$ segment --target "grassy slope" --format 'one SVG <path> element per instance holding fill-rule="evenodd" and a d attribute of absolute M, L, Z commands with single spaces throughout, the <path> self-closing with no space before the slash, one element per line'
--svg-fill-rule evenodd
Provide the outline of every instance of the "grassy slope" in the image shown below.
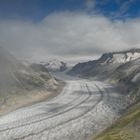
<path fill-rule="evenodd" d="M 91 140 L 140 140 L 140 103 L 139 103 L 135 105 L 129 109 L 127 111 L 116 123 L 107 129 L 99 135 Z"/>

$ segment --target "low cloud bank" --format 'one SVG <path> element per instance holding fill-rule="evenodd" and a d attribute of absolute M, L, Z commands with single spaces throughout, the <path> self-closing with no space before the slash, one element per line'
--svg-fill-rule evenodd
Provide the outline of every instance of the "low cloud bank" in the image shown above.
<path fill-rule="evenodd" d="M 0 45 L 9 49 L 19 57 L 32 59 L 35 58 L 41 59 L 46 58 L 50 58 L 55 56 L 57 57 L 72 58 L 84 56 L 88 56 L 91 57 L 95 55 L 98 55 L 104 52 L 124 50 L 132 48 L 140 48 L 140 18 L 134 19 L 129 19 L 125 21 L 111 21 L 107 18 L 101 15 L 90 15 L 84 12 L 67 12 L 69 11 L 61 13 L 52 13 L 39 23 L 35 23 L 26 21 L 0 21 Z"/>

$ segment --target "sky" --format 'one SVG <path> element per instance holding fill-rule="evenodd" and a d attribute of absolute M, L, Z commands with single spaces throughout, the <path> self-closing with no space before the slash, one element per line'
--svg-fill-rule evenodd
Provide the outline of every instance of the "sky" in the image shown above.
<path fill-rule="evenodd" d="M 85 59 L 91 59 L 105 52 L 109 52 L 122 50 L 126 50 L 132 48 L 140 48 L 140 0 L 0 0 L 0 46 L 7 48 L 15 55 L 20 58 L 29 59 L 33 59 L 44 60 L 54 58 L 59 58 L 71 60 L 72 59 L 76 60 Z"/>

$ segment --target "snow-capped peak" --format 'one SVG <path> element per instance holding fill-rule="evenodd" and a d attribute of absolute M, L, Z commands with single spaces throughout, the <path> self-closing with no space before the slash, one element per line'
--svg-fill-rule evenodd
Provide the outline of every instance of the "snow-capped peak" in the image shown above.
<path fill-rule="evenodd" d="M 49 62 L 44 62 L 45 67 L 50 71 L 63 71 L 67 69 L 67 64 L 65 62 L 57 60 L 58 59 L 55 59 L 51 60 L 47 61 Z"/>
<path fill-rule="evenodd" d="M 140 49 L 132 49 L 132 50 L 120 52 L 116 52 L 103 54 L 101 58 L 100 59 L 100 60 L 102 64 L 113 63 L 125 63 L 136 59 L 140 57 Z"/>

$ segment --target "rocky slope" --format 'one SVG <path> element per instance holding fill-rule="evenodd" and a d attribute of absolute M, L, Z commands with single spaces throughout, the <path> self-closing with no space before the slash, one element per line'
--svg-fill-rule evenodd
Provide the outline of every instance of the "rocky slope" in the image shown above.
<path fill-rule="evenodd" d="M 137 59 L 130 61 L 126 63 L 122 64 L 115 69 L 109 76 L 110 77 L 105 78 L 106 81 L 106 79 L 110 82 L 112 82 L 118 85 L 120 90 L 123 94 L 127 94 L 127 96 L 130 102 L 130 104 L 132 104 L 140 100 L 140 58 L 137 58 Z"/>
<path fill-rule="evenodd" d="M 52 91 L 57 89 L 59 83 L 51 76 L 46 68 L 42 65 L 36 65 L 26 66 L 23 64 L 12 55 L 4 48 L 0 47 L 0 114 L 3 112 L 8 112 L 8 111 L 16 108 L 28 103 L 43 99 L 43 97 L 49 96 L 48 95 L 48 93 L 52 92 Z"/>

